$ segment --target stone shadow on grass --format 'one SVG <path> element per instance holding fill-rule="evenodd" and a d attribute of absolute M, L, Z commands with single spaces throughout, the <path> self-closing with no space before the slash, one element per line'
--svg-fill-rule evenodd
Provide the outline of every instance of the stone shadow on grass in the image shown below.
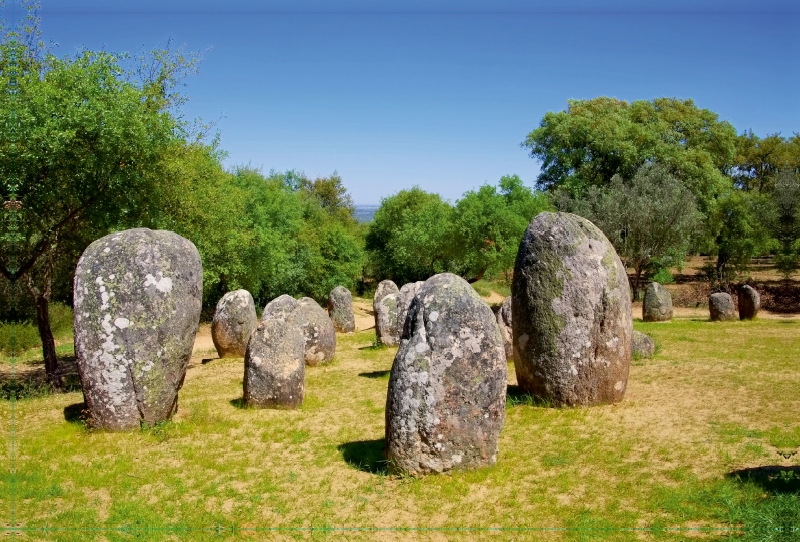
<path fill-rule="evenodd" d="M 388 465 L 384 455 L 385 445 L 385 438 L 379 439 L 354 441 L 340 444 L 337 448 L 342 454 L 344 460 L 351 466 L 361 471 L 376 474 L 384 475 L 389 474 Z"/>
<path fill-rule="evenodd" d="M 364 377 L 372 379 L 376 379 L 389 378 L 391 371 L 389 370 L 383 370 L 384 371 L 361 372 L 358 376 Z"/>
<path fill-rule="evenodd" d="M 800 493 L 800 466 L 784 466 L 768 465 L 741 469 L 729 472 L 725 477 L 744 483 L 750 482 L 760 487 L 765 491 L 773 495 L 790 494 L 795 494 Z"/>
<path fill-rule="evenodd" d="M 88 413 L 87 412 L 85 402 L 75 403 L 64 407 L 63 414 L 65 421 L 72 423 L 83 425 L 86 423 Z"/>
<path fill-rule="evenodd" d="M 543 398 L 531 394 L 531 393 L 524 390 L 517 385 L 508 385 L 507 388 L 506 402 L 508 406 L 518 406 L 522 405 L 527 406 L 541 407 L 546 408 L 552 406 L 551 402 Z"/>
<path fill-rule="evenodd" d="M 242 409 L 244 410 L 248 408 L 245 404 L 244 401 L 244 397 L 239 397 L 229 401 L 230 404 L 234 407 L 238 409 Z"/>

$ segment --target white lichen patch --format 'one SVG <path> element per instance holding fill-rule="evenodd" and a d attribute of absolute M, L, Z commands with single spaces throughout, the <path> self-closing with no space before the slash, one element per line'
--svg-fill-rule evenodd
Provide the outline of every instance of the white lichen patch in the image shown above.
<path fill-rule="evenodd" d="M 172 289 L 173 283 L 171 277 L 164 277 L 161 271 L 156 272 L 161 277 L 157 280 L 153 275 L 148 273 L 145 277 L 144 287 L 147 288 L 154 285 L 157 290 L 163 293 L 169 293 Z"/>

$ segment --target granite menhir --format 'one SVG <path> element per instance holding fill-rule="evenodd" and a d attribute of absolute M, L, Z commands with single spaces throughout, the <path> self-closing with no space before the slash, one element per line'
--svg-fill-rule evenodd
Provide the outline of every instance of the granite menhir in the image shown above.
<path fill-rule="evenodd" d="M 199 323 L 202 298 L 202 267 L 199 252 L 190 241 L 170 231 L 136 228 L 115 233 L 94 241 L 84 252 L 77 264 L 74 280 L 74 308 L 75 350 L 90 427 L 111 430 L 129 430 L 166 421 L 177 410 L 178 392 L 182 385 Z"/>
<path fill-rule="evenodd" d="M 257 327 L 258 321 L 252 296 L 247 290 L 240 289 L 225 294 L 217 304 L 211 326 L 212 340 L 220 358 L 231 357 L 244 357 L 248 342 L 251 334 Z"/>

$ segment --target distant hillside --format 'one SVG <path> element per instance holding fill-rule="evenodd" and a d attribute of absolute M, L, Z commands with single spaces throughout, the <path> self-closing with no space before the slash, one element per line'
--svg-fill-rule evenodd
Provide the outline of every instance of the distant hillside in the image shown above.
<path fill-rule="evenodd" d="M 374 214 L 379 207 L 379 205 L 355 205 L 355 216 L 358 221 L 363 223 L 366 222 L 372 222 Z"/>

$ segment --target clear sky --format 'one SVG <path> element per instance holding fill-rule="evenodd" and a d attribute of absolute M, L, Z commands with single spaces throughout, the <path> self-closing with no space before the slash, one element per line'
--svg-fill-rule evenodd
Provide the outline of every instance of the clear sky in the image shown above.
<path fill-rule="evenodd" d="M 515 173 L 532 186 L 539 166 L 519 145 L 547 111 L 564 110 L 567 99 L 612 96 L 629 101 L 664 96 L 694 99 L 698 106 L 712 110 L 741 130 L 751 129 L 757 134 L 800 132 L 800 73 L 799 66 L 800 2 L 769 0 L 622 1 L 551 0 L 547 1 L 489 0 L 269 0 L 247 2 L 240 0 L 40 0 L 43 36 L 60 44 L 55 51 L 62 56 L 84 47 L 121 52 L 164 45 L 168 38 L 204 53 L 199 75 L 188 78 L 186 116 L 219 121 L 222 148 L 229 153 L 226 166 L 249 163 L 267 170 L 298 169 L 313 177 L 338 171 L 357 204 L 378 204 L 381 198 L 417 184 L 452 201 L 485 182 L 496 183 L 502 175 Z M 7 0 L 4 17 L 13 21 L 20 18 L 19 0 Z"/>

